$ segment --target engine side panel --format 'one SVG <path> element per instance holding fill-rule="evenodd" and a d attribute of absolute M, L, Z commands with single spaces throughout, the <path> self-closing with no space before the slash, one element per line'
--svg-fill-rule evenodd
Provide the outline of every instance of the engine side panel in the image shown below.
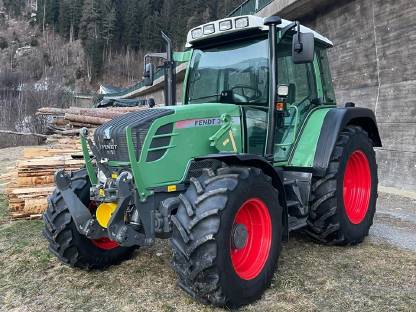
<path fill-rule="evenodd" d="M 218 153 L 218 149 L 212 145 L 210 139 L 222 126 L 221 115 L 226 114 L 231 117 L 231 128 L 237 153 L 242 152 L 242 137 L 240 111 L 239 106 L 226 104 L 197 104 L 173 107 L 174 113 L 154 120 L 147 133 L 139 158 L 135 157 L 134 151 L 129 155 L 136 186 L 142 198 L 150 194 L 149 188 L 173 185 L 181 183 L 186 176 L 191 161 L 196 157 L 210 154 Z M 132 137 L 131 130 L 127 129 L 127 137 Z M 171 133 L 168 133 L 167 129 L 171 129 Z"/>
<path fill-rule="evenodd" d="M 306 119 L 301 129 L 292 152 L 289 158 L 288 165 L 289 167 L 293 167 L 312 168 L 314 163 L 315 153 L 316 151 L 321 130 L 325 118 L 328 113 L 333 107 L 323 107 L 325 106 L 319 108 L 312 111 Z"/>
<path fill-rule="evenodd" d="M 311 170 L 314 174 L 319 176 L 325 174 L 329 161 L 340 131 L 349 125 L 356 125 L 360 126 L 367 131 L 375 146 L 377 147 L 381 146 L 381 140 L 379 134 L 375 117 L 373 111 L 365 108 L 357 108 L 353 107 L 349 108 L 323 107 L 315 110 L 310 114 L 302 128 L 288 163 L 288 167 L 301 168 Z"/>

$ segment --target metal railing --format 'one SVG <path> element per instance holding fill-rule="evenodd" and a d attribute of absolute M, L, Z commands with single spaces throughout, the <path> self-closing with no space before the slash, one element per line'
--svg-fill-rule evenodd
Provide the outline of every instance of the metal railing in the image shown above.
<path fill-rule="evenodd" d="M 273 1 L 274 0 L 247 0 L 244 2 L 238 7 L 228 14 L 228 17 L 234 17 L 244 15 L 251 15 L 257 13 Z"/>

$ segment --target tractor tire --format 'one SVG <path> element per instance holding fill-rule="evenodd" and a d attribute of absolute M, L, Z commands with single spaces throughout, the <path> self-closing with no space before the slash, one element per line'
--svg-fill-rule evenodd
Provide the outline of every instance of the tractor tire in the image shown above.
<path fill-rule="evenodd" d="M 197 300 L 222 307 L 235 308 L 252 302 L 260 298 L 265 289 L 270 285 L 281 249 L 282 231 L 282 209 L 278 199 L 278 191 L 271 185 L 271 178 L 267 176 L 258 168 L 236 167 L 219 168 L 216 174 L 212 169 L 206 169 L 200 178 L 191 178 L 189 187 L 185 193 L 179 196 L 179 205 L 176 215 L 172 216 L 173 231 L 171 241 L 173 252 L 172 265 L 178 276 L 178 285 Z"/>
<path fill-rule="evenodd" d="M 136 247 L 122 248 L 116 243 L 106 238 L 95 240 L 91 240 L 79 233 L 77 229 L 66 204 L 60 192 L 56 189 L 48 199 L 48 207 L 43 216 L 44 224 L 43 234 L 49 243 L 49 250 L 62 262 L 70 266 L 85 269 L 103 269 L 111 265 L 117 264 L 130 257 Z M 73 190 L 85 205 L 89 207 L 89 200 L 90 184 L 86 169 L 81 170 L 71 174 L 71 186 Z"/>
<path fill-rule="evenodd" d="M 376 159 L 373 144 L 366 131 L 357 126 L 347 126 L 340 134 L 331 157 L 330 163 L 325 177 L 315 178 L 312 185 L 311 209 L 308 221 L 307 233 L 320 242 L 330 245 L 354 245 L 362 242 L 368 234 L 371 227 L 376 209 L 378 179 Z"/>

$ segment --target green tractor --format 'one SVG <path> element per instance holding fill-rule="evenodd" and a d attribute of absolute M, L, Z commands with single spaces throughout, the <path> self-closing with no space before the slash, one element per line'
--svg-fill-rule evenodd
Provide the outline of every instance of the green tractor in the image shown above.
<path fill-rule="evenodd" d="M 145 78 L 148 86 L 153 84 L 154 58 L 162 59 L 165 72 L 165 88 L 166 106 L 130 113 L 114 119 L 98 128 L 91 140 L 86 129 L 81 130 L 81 140 L 86 167 L 77 172 L 58 171 L 55 176 L 56 190 L 49 199 L 49 207 L 44 215 L 44 234 L 49 242 L 49 250 L 67 265 L 88 269 L 101 269 L 127 259 L 137 247 L 153 245 L 156 238 L 169 238 L 173 252 L 172 266 L 178 277 L 178 285 L 195 299 L 218 306 L 233 308 L 256 301 L 271 283 L 283 242 L 288 240 L 290 232 L 300 230 L 322 243 L 332 245 L 352 245 L 360 243 L 367 236 L 375 214 L 378 179 L 374 148 L 382 145 L 373 111 L 350 104 L 337 108 L 326 51 L 333 45 L 330 40 L 296 22 L 290 22 L 275 16 L 264 19 L 253 15 L 224 19 L 199 26 L 188 32 L 186 52 L 172 52 L 172 45 L 166 34 L 167 52 L 145 55 Z M 175 62 L 188 62 L 184 81 L 182 105 L 175 105 Z"/>

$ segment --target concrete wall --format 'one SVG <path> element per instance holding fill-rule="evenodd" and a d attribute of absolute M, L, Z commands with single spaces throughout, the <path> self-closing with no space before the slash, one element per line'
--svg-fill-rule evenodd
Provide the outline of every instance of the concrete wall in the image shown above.
<path fill-rule="evenodd" d="M 310 1 L 301 11 L 288 7 L 282 11 L 283 17 L 298 18 L 305 24 L 331 38 L 336 46 L 329 53 L 338 103 L 342 104 L 349 101 L 355 102 L 359 106 L 371 108 L 375 111 L 379 125 L 384 147 L 377 150 L 380 181 L 382 185 L 416 190 L 416 4 L 415 0 L 356 0 L 353 1 Z"/>
<path fill-rule="evenodd" d="M 416 4 L 415 0 L 340 0 L 336 1 L 326 0 L 275 0 L 257 14 L 264 17 L 276 14 L 288 19 L 299 19 L 305 24 L 333 40 L 335 46 L 329 54 L 338 103 L 342 105 L 349 101 L 355 102 L 358 106 L 371 108 L 375 111 L 379 125 L 384 147 L 377 150 L 380 185 L 416 190 Z M 163 95 L 160 89 L 145 93 L 145 97 L 156 97 L 158 103 L 163 103 Z M 180 98 L 182 83 L 178 91 L 178 101 Z"/>

